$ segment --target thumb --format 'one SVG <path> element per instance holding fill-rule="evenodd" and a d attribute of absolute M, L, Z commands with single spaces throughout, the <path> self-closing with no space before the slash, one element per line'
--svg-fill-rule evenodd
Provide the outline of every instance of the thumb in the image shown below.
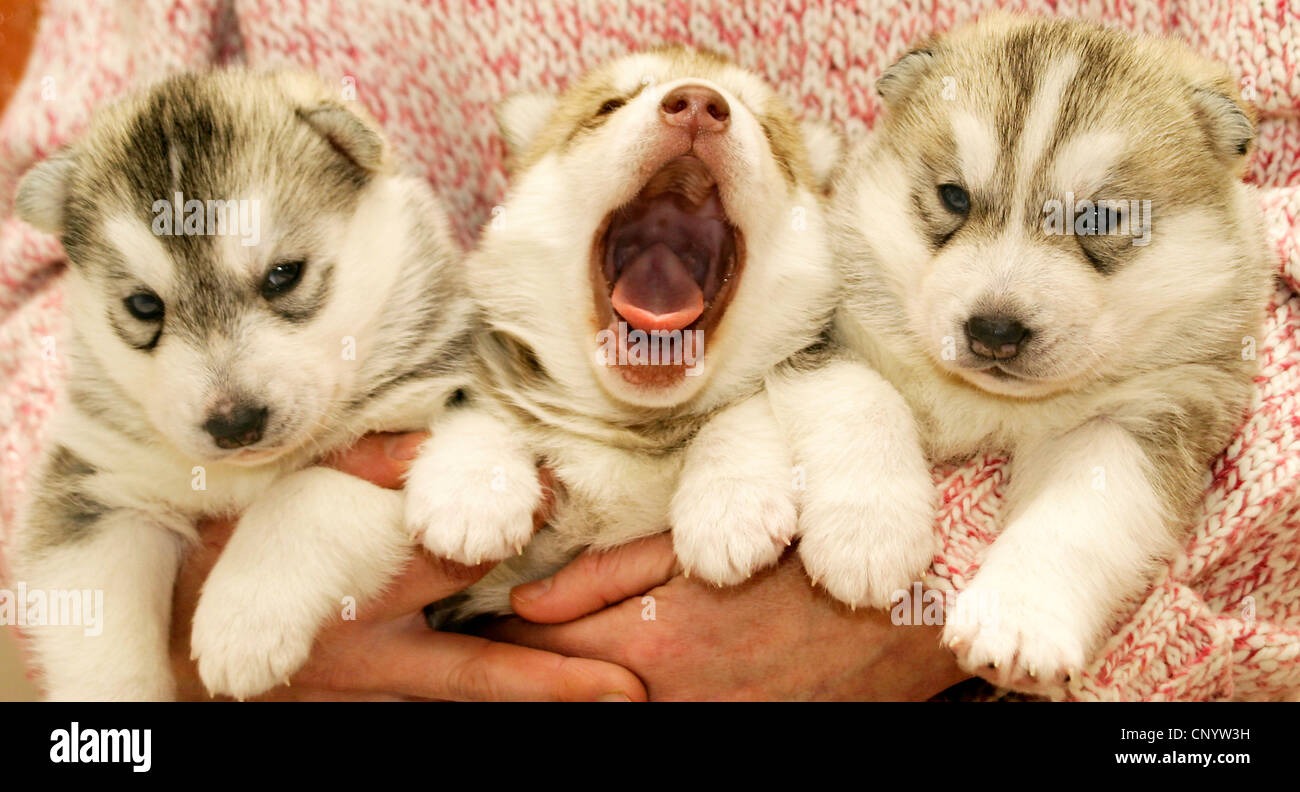
<path fill-rule="evenodd" d="M 404 478 L 422 443 L 429 438 L 429 434 L 424 432 L 404 434 L 382 433 L 366 435 L 349 448 L 333 454 L 324 461 L 325 465 L 389 489 L 403 488 Z"/>
<path fill-rule="evenodd" d="M 558 623 L 572 620 L 641 594 L 666 582 L 680 570 L 673 550 L 671 534 L 665 533 L 633 542 L 608 551 L 587 551 L 551 577 L 518 586 L 511 592 L 511 605 L 516 614 L 530 621 L 541 623 Z"/>

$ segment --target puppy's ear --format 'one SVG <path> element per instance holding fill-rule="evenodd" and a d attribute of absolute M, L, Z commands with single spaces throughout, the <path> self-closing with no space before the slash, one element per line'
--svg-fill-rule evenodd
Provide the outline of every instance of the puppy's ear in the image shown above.
<path fill-rule="evenodd" d="M 558 103 L 558 98 L 553 94 L 546 92 L 526 92 L 512 94 L 500 102 L 496 109 L 496 119 L 507 148 L 507 155 L 512 158 L 520 156 L 529 146 L 550 117 Z"/>
<path fill-rule="evenodd" d="M 69 183 L 74 163 L 72 155 L 65 150 L 37 164 L 26 173 L 18 187 L 15 206 L 17 215 L 23 220 L 38 229 L 50 234 L 60 234 L 64 227 L 64 207 L 67 199 Z"/>
<path fill-rule="evenodd" d="M 907 53 L 885 70 L 876 83 L 876 89 L 887 105 L 892 105 L 912 91 L 931 68 L 935 59 L 932 50 L 927 48 L 918 48 Z"/>
<path fill-rule="evenodd" d="M 297 110 L 298 116 L 335 147 L 338 151 L 365 170 L 375 172 L 385 169 L 387 162 L 387 147 L 381 134 L 357 113 L 342 104 L 332 101 L 326 101 L 311 106 L 301 107 Z"/>
<path fill-rule="evenodd" d="M 843 139 L 828 123 L 817 121 L 802 121 L 801 126 L 803 141 L 816 185 L 823 190 L 829 185 L 830 177 L 841 158 L 843 151 Z"/>
<path fill-rule="evenodd" d="M 1254 112 L 1252 108 L 1241 101 L 1234 87 L 1225 92 L 1219 88 L 1194 87 L 1190 94 L 1194 113 L 1205 132 L 1214 151 L 1227 162 L 1236 163 L 1248 153 L 1255 136 Z"/>

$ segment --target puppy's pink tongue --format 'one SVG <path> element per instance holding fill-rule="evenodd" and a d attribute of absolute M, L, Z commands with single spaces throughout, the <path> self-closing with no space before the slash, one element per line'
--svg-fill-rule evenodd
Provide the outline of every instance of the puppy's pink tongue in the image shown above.
<path fill-rule="evenodd" d="M 611 298 L 612 305 L 633 328 L 645 331 L 679 330 L 685 328 L 701 315 L 704 309 L 704 294 L 685 264 L 664 243 L 658 243 L 644 251 L 625 267 L 615 286 Z"/>

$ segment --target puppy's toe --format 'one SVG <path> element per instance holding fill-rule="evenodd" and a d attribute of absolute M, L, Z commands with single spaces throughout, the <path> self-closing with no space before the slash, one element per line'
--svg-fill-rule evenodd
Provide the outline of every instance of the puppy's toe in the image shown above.
<path fill-rule="evenodd" d="M 1050 597 L 1035 597 L 1012 589 L 999 591 L 980 584 L 978 577 L 973 585 L 959 596 L 945 626 L 943 640 L 954 652 L 962 668 L 997 685 L 1033 693 L 1044 693 L 1063 684 L 1069 677 L 1077 675 L 1087 659 L 1087 636 L 1070 614 L 1052 608 Z"/>
<path fill-rule="evenodd" d="M 671 514 L 674 548 L 679 560 L 689 574 L 719 585 L 733 585 L 743 581 L 758 570 L 775 563 L 790 542 L 797 524 L 796 508 L 790 493 L 783 488 L 765 487 L 757 483 L 731 480 L 708 483 L 698 481 L 686 483 L 674 495 Z"/>
<path fill-rule="evenodd" d="M 289 614 L 273 612 L 264 604 L 221 597 L 220 591 L 206 590 L 195 613 L 191 641 L 192 653 L 197 659 L 200 678 L 210 693 L 228 695 L 241 700 L 257 695 L 285 682 L 307 662 L 314 640 L 317 624 L 296 623 Z"/>
<path fill-rule="evenodd" d="M 918 508 L 889 513 L 855 502 L 821 502 L 815 500 L 806 504 L 800 519 L 801 536 L 799 554 L 809 576 L 835 598 L 853 607 L 887 608 L 895 591 L 906 588 L 928 568 L 932 560 L 935 544 L 930 513 L 926 509 Z"/>
<path fill-rule="evenodd" d="M 442 463 L 435 459 L 419 459 L 413 467 L 406 486 L 406 522 L 414 537 L 432 554 L 466 564 L 500 560 L 520 552 L 533 533 L 533 513 L 540 503 L 541 491 L 535 468 L 526 462 L 505 460 L 498 466 L 474 469 Z"/>

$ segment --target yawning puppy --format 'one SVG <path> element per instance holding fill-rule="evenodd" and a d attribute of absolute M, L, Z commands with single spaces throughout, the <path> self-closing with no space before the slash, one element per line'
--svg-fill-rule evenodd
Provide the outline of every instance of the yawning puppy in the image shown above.
<path fill-rule="evenodd" d="M 834 134 L 798 124 L 789 109 L 761 79 L 719 57 L 681 48 L 624 57 L 588 74 L 562 95 L 515 95 L 499 111 L 516 180 L 466 269 L 488 330 L 482 340 L 483 395 L 449 414 L 415 465 L 407 485 L 409 522 L 433 553 L 469 563 L 512 556 L 528 543 L 540 494 L 536 464 L 548 466 L 560 486 L 548 528 L 461 598 L 459 615 L 508 610 L 508 587 L 547 574 L 585 547 L 606 548 L 672 528 L 677 555 L 687 571 L 719 584 L 736 583 L 775 560 L 796 536 L 808 572 L 845 602 L 880 604 L 927 566 L 932 554 L 931 483 L 915 437 L 902 399 L 870 370 L 842 358 L 821 339 L 834 305 L 835 281 L 819 206 L 820 184 L 838 153 Z"/>
<path fill-rule="evenodd" d="M 281 683 L 307 659 L 318 625 L 347 606 L 379 591 L 409 555 L 400 495 L 313 463 L 370 430 L 427 428 L 445 400 L 463 385 L 470 307 L 444 217 L 424 182 L 395 174 L 385 142 L 357 108 L 343 103 L 313 77 L 235 71 L 173 77 L 100 112 L 81 141 L 32 169 L 20 186 L 16 206 L 23 219 L 61 238 L 70 263 L 67 285 L 69 335 L 59 347 L 68 360 L 68 387 L 19 539 L 14 570 L 30 591 L 103 592 L 103 635 L 87 635 L 83 626 L 28 626 L 49 697 L 56 699 L 166 699 L 175 693 L 167 650 L 173 580 L 202 515 L 244 513 L 207 582 L 194 621 L 192 647 L 209 690 L 244 697 Z"/>
<path fill-rule="evenodd" d="M 900 59 L 878 83 L 887 110 L 872 138 L 852 157 L 837 184 L 833 235 L 848 287 L 839 329 L 909 399 L 932 460 L 957 460 L 979 452 L 1012 453 L 1003 530 L 949 617 L 944 637 L 966 667 L 1017 687 L 1057 681 L 1086 664 L 1113 617 L 1148 586 L 1153 570 L 1171 555 L 1203 489 L 1208 464 L 1228 441 L 1249 403 L 1270 268 L 1254 196 L 1239 180 L 1253 135 L 1252 121 L 1227 72 L 1170 42 L 1134 37 L 1086 23 L 996 17 L 935 40 Z"/>

